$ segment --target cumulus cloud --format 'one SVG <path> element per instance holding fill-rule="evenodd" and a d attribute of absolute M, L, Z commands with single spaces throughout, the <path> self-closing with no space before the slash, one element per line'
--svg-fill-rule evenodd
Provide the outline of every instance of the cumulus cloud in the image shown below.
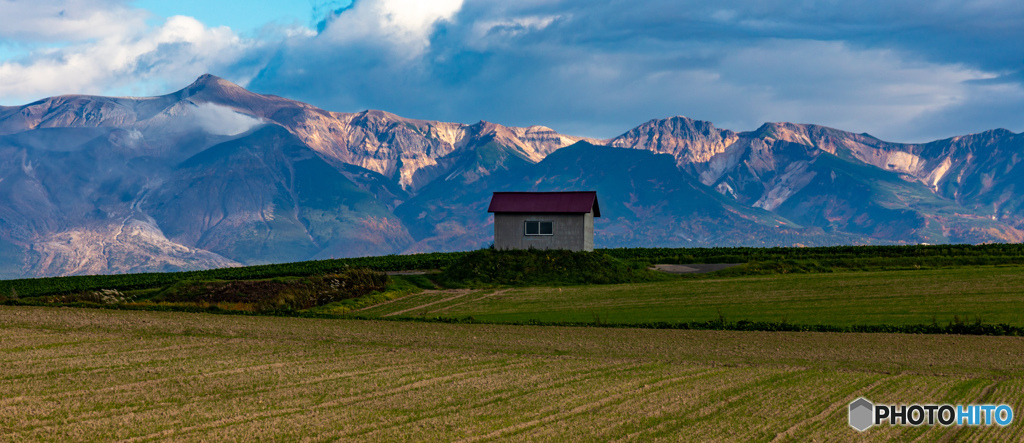
<path fill-rule="evenodd" d="M 791 121 L 805 123 L 817 123 L 857 132 L 868 131 L 875 135 L 900 138 L 915 137 L 912 125 L 925 116 L 963 105 L 977 99 L 982 90 L 974 81 L 994 78 L 997 74 L 960 65 L 929 62 L 906 52 L 887 49 L 854 48 L 843 42 L 789 40 L 767 42 L 733 51 L 724 57 L 714 70 L 719 74 L 711 84 L 740 92 L 735 99 L 748 104 L 747 109 L 734 116 L 748 118 L 747 127 L 759 121 Z"/>
<path fill-rule="evenodd" d="M 439 22 L 450 21 L 462 6 L 462 0 L 443 0 L 426 2 L 415 0 L 362 0 L 331 14 L 320 34 L 304 28 L 290 28 L 261 35 L 261 40 L 243 38 L 227 27 L 208 27 L 190 16 L 174 16 L 157 26 L 147 26 L 144 20 L 150 17 L 145 11 L 128 7 L 116 0 L 61 0 L 40 5 L 27 1 L 1 0 L 5 9 L 0 21 L 0 35 L 25 46 L 53 41 L 60 44 L 36 50 L 24 57 L 0 61 L 0 104 L 17 104 L 51 95 L 74 93 L 139 95 L 152 95 L 183 86 L 202 73 L 216 73 L 245 86 L 257 73 L 272 74 L 277 69 L 266 65 L 268 59 L 296 59 L 295 72 L 306 72 L 326 54 L 343 53 L 351 55 L 350 64 L 359 65 L 362 56 L 386 57 L 392 67 L 416 59 L 429 47 L 431 35 Z"/>
<path fill-rule="evenodd" d="M 351 7 L 329 18 L 321 36 L 334 44 L 365 44 L 371 42 L 384 43 L 390 45 L 392 49 L 406 56 L 419 55 L 430 43 L 429 38 L 437 22 L 451 19 L 462 7 L 463 0 L 434 0 L 430 1 L 412 0 L 365 0 L 355 2 Z"/>
<path fill-rule="evenodd" d="M 255 117 L 237 112 L 227 107 L 211 103 L 201 103 L 191 112 L 190 116 L 197 125 L 210 134 L 231 136 L 243 133 L 264 122 Z"/>
<path fill-rule="evenodd" d="M 168 18 L 160 27 L 142 31 L 126 28 L 122 32 L 49 50 L 37 52 L 25 59 L 4 61 L 0 66 L 0 98 L 7 104 L 15 104 L 49 95 L 72 93 L 107 93 L 126 90 L 144 94 L 165 91 L 168 86 L 180 87 L 187 84 L 200 74 L 238 63 L 254 43 L 241 39 L 226 27 L 208 28 L 194 18 L 182 16 Z"/>
<path fill-rule="evenodd" d="M 855 38 L 836 38 L 814 21 L 836 20 L 810 11 L 778 12 L 737 4 L 682 8 L 652 0 L 630 7 L 592 8 L 576 2 L 469 2 L 448 20 L 434 22 L 435 32 L 417 34 L 430 42 L 415 58 L 396 58 L 386 51 L 370 51 L 358 45 L 326 43 L 292 48 L 277 58 L 253 84 L 256 89 L 292 96 L 332 110 L 355 111 L 367 108 L 385 109 L 409 117 L 469 122 L 481 119 L 515 125 L 545 124 L 565 133 L 610 138 L 648 119 L 683 114 L 736 130 L 752 130 L 767 120 L 816 123 L 872 134 L 895 141 L 915 141 L 983 130 L 997 124 L 1021 130 L 1020 123 L 967 118 L 941 126 L 923 124 L 931 117 L 976 108 L 994 86 L 982 84 L 1006 73 L 984 68 L 981 63 L 949 62 L 902 45 L 858 43 Z M 891 28 L 893 19 L 875 26 Z"/>

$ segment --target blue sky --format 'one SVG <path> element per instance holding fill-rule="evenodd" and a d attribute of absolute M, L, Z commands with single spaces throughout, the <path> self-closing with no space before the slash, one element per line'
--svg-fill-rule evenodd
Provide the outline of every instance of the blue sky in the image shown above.
<path fill-rule="evenodd" d="M 161 0 L 137 0 L 131 5 L 153 13 L 156 20 L 178 15 L 192 16 L 208 26 L 227 26 L 237 32 L 245 34 L 251 33 L 268 24 L 300 24 L 315 28 L 316 23 L 324 19 L 327 13 L 351 5 L 351 0 L 318 1 L 304 0 L 249 0 L 245 1 L 233 0 L 177 0 L 173 1 Z"/>
<path fill-rule="evenodd" d="M 1024 2 L 1014 1 L 939 2 L 918 0 L 849 2 L 802 0 L 778 1 L 726 0 L 715 2 L 644 0 L 594 2 L 582 0 L 355 0 L 162 1 L 148 0 L 0 0 L 0 105 L 16 105 L 57 94 L 156 95 L 180 89 L 205 72 L 221 76 L 257 92 L 285 96 L 343 113 L 378 108 L 413 118 L 473 123 L 481 119 L 516 126 L 542 124 L 568 134 L 609 138 L 649 119 L 684 115 L 738 131 L 754 129 L 765 121 L 816 123 L 896 141 L 926 141 L 1001 127 L 1024 132 Z"/>

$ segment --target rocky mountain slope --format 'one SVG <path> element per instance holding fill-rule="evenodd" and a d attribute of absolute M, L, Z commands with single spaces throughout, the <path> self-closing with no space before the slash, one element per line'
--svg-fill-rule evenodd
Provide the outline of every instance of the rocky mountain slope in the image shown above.
<path fill-rule="evenodd" d="M 819 227 L 828 232 L 842 232 L 884 241 L 929 243 L 1002 241 L 1019 242 L 1024 238 L 1020 200 L 1022 187 L 1014 185 L 1021 175 L 1011 173 L 1024 152 L 1024 138 L 1005 129 L 922 144 L 887 143 L 865 134 L 855 134 L 821 126 L 784 123 L 766 123 L 755 131 L 740 133 L 716 129 L 709 123 L 678 117 L 662 120 L 653 120 L 604 144 L 672 153 L 680 168 L 720 193 L 748 205 L 768 210 L 799 224 Z"/>
<path fill-rule="evenodd" d="M 755 131 L 738 133 L 684 117 L 649 121 L 610 140 L 595 140 L 563 135 L 543 126 L 516 128 L 482 121 L 472 125 L 408 119 L 381 111 L 335 113 L 281 97 L 256 94 L 215 76 L 205 75 L 186 88 L 164 96 L 146 98 L 59 96 L 16 107 L 0 107 L 0 277 L 179 270 L 336 257 L 476 248 L 490 243 L 491 229 L 486 204 L 492 191 L 597 189 L 604 214 L 597 222 L 597 247 L 829 244 L 1018 241 L 1024 240 L 1023 136 L 1002 129 L 923 144 L 900 144 L 814 125 L 767 123 Z"/>

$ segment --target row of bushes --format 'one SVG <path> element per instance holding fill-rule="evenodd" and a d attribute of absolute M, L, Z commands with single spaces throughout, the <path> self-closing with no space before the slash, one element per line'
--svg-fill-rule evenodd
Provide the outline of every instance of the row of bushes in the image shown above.
<path fill-rule="evenodd" d="M 922 259 L 930 260 L 945 259 L 951 263 L 969 265 L 1013 262 L 1017 264 L 1024 263 L 1024 244 L 987 244 L 975 245 L 959 244 L 955 245 L 906 245 L 836 246 L 797 248 L 783 247 L 760 248 L 748 247 L 676 248 L 627 248 L 605 249 L 601 251 L 618 259 L 645 261 L 651 263 L 735 263 L 822 260 L 838 263 L 857 263 L 862 260 L 875 260 L 888 263 L 911 262 Z"/>
<path fill-rule="evenodd" d="M 874 271 L 897 270 L 932 269 L 971 266 L 1024 265 L 1024 258 L 1010 257 L 932 257 L 910 258 L 877 258 L 867 257 L 864 258 L 814 259 L 763 261 L 752 261 L 742 266 L 728 269 L 717 272 L 715 276 L 760 275 L 766 275 L 796 273 L 826 273 L 850 271 Z"/>
<path fill-rule="evenodd" d="M 387 274 L 364 268 L 344 270 L 340 273 L 336 273 L 289 280 L 251 280 L 188 282 L 178 285 L 171 290 L 156 297 L 154 301 L 181 302 L 196 302 L 209 304 L 226 303 L 243 303 L 254 304 L 258 311 L 299 310 L 320 306 L 345 299 L 357 298 L 375 291 L 383 291 L 388 281 Z"/>
<path fill-rule="evenodd" d="M 340 273 L 348 269 L 364 268 L 382 272 L 418 269 L 442 269 L 466 253 L 452 253 L 435 253 L 322 260 L 302 262 L 168 273 L 149 273 L 54 277 L 0 281 L 0 295 L 7 298 L 34 297 L 46 295 L 80 293 L 112 288 L 124 291 L 165 287 L 183 281 L 226 280 L 255 280 L 285 277 L 305 277 Z"/>
<path fill-rule="evenodd" d="M 1007 324 L 993 324 L 958 322 L 951 322 L 945 325 L 935 324 L 892 325 L 888 324 L 839 326 L 814 324 L 810 325 L 781 322 L 747 321 L 727 321 L 721 318 L 702 322 L 659 322 L 611 323 L 598 320 L 591 322 L 567 322 L 532 320 L 503 322 L 481 321 L 471 317 L 458 318 L 454 317 L 394 317 L 382 320 L 459 324 L 494 324 L 524 326 L 600 327 L 609 328 L 699 330 L 738 331 L 795 332 L 889 333 L 920 334 L 971 335 L 1006 336 L 1024 336 L 1024 327 L 1014 326 Z M 351 318 L 370 320 L 381 320 L 356 316 Z"/>
<path fill-rule="evenodd" d="M 384 291 L 390 279 L 385 273 L 364 268 L 357 268 L 335 273 L 294 279 L 212 281 L 185 281 L 176 283 L 145 300 L 136 300 L 136 296 L 124 294 L 116 289 L 106 289 L 18 299 L 8 297 L 0 301 L 15 304 L 73 305 L 82 304 L 109 305 L 140 303 L 152 306 L 163 304 L 204 307 L 234 304 L 262 313 L 285 312 L 304 310 L 342 300 L 358 298 L 374 292 Z"/>

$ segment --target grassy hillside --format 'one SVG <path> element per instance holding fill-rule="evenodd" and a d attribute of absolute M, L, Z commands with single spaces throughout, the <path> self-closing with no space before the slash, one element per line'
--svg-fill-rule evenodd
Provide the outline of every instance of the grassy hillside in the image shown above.
<path fill-rule="evenodd" d="M 738 247 L 694 248 L 632 248 L 604 249 L 598 251 L 637 267 L 658 263 L 747 263 L 751 265 L 726 271 L 727 275 L 832 272 L 860 270 L 922 269 L 927 268 L 985 265 L 1024 264 L 1024 244 L 988 244 L 980 245 L 850 246 L 800 248 L 760 248 Z M 171 273 L 151 273 L 58 277 L 27 279 L 0 280 L 0 296 L 11 296 L 12 292 L 21 297 L 29 297 L 105 289 L 132 290 L 161 287 L 187 280 L 246 280 L 285 277 L 303 277 L 335 272 L 348 268 L 367 268 L 379 271 L 436 270 L 446 268 L 464 256 L 466 252 L 450 252 L 324 260 Z"/>
<path fill-rule="evenodd" d="M 385 305 L 360 313 L 367 316 L 387 316 L 400 310 L 408 310 L 400 316 L 470 318 L 487 322 L 597 322 L 634 324 L 660 322 L 702 322 L 723 317 L 727 320 L 846 326 L 859 325 L 909 325 L 958 322 L 1002 323 L 1024 328 L 1024 271 L 1020 266 L 1001 267 L 967 267 L 947 269 L 774 275 L 680 280 L 631 284 L 554 287 L 532 287 L 472 292 L 441 303 L 434 302 L 447 297 L 437 293 L 411 295 L 398 304 Z"/>
<path fill-rule="evenodd" d="M 80 277 L 0 282 L 0 302 L 10 305 L 89 306 L 123 309 L 176 310 L 226 313 L 434 320 L 445 321 L 748 330 L 796 330 L 1024 335 L 1024 299 L 1018 290 L 1024 283 L 1021 245 L 946 246 L 793 248 L 621 249 L 584 253 L 560 251 L 491 251 L 337 260 L 171 274 Z M 667 275 L 645 269 L 651 263 L 745 262 L 742 266 L 702 275 Z M 379 270 L 414 269 L 441 269 L 425 275 L 385 277 Z"/>
<path fill-rule="evenodd" d="M 669 278 L 665 274 L 649 270 L 643 265 L 630 264 L 603 252 L 574 252 L 562 250 L 522 250 L 500 251 L 485 249 L 467 253 L 446 267 L 438 277 L 439 282 L 452 287 L 484 287 L 497 285 L 520 286 L 555 285 L 594 285 L 661 280 Z"/>

